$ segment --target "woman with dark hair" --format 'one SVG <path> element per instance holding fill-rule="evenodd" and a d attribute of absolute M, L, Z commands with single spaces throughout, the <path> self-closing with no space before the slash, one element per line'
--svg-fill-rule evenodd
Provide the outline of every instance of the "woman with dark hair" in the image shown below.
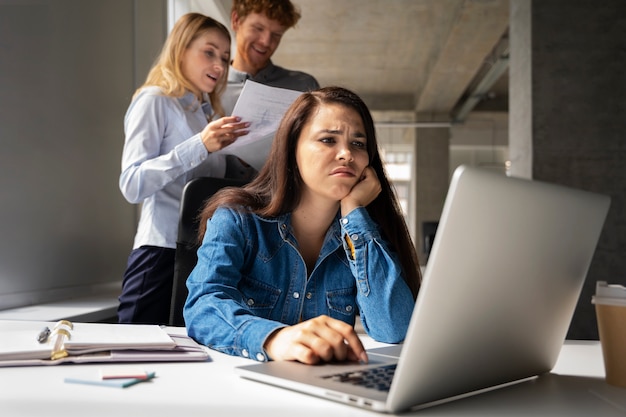
<path fill-rule="evenodd" d="M 189 294 L 183 313 L 189 335 L 213 349 L 258 360 L 297 360 L 306 364 L 334 360 L 368 360 L 363 347 L 353 328 L 358 313 L 367 333 L 376 340 L 389 343 L 400 343 L 405 337 L 420 281 L 417 257 L 396 196 L 387 178 L 378 150 L 373 120 L 364 102 L 354 93 L 339 87 L 329 87 L 302 94 L 287 110 L 276 134 L 268 160 L 257 177 L 245 187 L 224 189 L 208 202 L 202 214 L 198 262 L 187 282 Z"/>

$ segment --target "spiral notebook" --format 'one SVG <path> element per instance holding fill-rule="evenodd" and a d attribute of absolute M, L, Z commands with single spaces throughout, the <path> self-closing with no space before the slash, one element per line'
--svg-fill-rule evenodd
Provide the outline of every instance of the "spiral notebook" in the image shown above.
<path fill-rule="evenodd" d="M 179 361 L 205 361 L 209 359 L 208 350 L 185 335 L 170 333 L 159 325 L 135 324 L 75 323 L 65 320 L 56 322 L 34 321 L 0 320 L 0 366 L 56 365 L 62 363 Z"/>

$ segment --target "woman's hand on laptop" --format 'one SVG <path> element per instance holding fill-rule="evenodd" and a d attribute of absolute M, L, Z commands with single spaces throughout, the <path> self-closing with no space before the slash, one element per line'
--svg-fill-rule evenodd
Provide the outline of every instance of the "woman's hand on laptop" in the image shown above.
<path fill-rule="evenodd" d="M 332 360 L 341 361 L 349 360 L 367 362 L 368 358 L 364 348 L 358 336 L 352 326 L 339 320 L 323 315 L 292 326 L 281 328 L 270 335 L 265 343 L 265 349 L 270 358 L 274 360 L 295 360 L 307 364 L 316 364 L 320 362 L 327 362 Z"/>

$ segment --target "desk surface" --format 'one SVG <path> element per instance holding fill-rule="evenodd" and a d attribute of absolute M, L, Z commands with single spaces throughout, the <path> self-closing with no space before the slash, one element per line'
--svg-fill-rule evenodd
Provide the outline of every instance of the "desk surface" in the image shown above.
<path fill-rule="evenodd" d="M 152 363 L 139 365 L 146 370 L 156 372 L 157 378 L 125 389 L 63 383 L 65 377 L 97 376 L 102 368 L 109 366 L 103 364 L 0 368 L 0 407 L 3 416 L 81 416 L 97 417 L 126 416 L 179 416 L 183 417 L 204 416 L 261 416 L 276 417 L 296 413 L 298 417 L 317 416 L 375 416 L 380 414 L 243 379 L 233 373 L 233 367 L 251 362 L 246 359 L 211 352 L 212 361 L 199 363 Z M 437 416 L 603 416 L 624 416 L 626 412 L 626 390 L 605 384 L 601 350 L 598 342 L 566 342 L 552 373 L 526 382 L 404 415 Z M 380 346 L 368 338 L 364 338 L 364 344 L 368 347 Z"/>

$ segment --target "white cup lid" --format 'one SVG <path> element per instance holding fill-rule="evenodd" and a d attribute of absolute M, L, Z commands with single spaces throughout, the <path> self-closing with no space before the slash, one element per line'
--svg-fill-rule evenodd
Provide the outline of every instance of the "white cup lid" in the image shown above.
<path fill-rule="evenodd" d="M 596 284 L 596 295 L 592 297 L 592 303 L 596 304 L 600 304 L 621 305 L 626 306 L 626 287 L 616 284 L 609 284 L 605 281 L 598 281 Z"/>

